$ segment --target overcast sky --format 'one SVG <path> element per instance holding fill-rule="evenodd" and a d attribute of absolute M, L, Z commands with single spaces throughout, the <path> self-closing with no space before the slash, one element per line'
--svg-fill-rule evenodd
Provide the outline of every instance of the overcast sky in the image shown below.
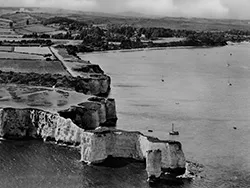
<path fill-rule="evenodd" d="M 250 19 L 250 0 L 0 0 L 0 6 L 34 6 L 53 7 L 58 8 L 73 9 L 86 11 L 90 11 L 111 12 L 109 13 L 120 12 L 133 11 L 142 13 L 150 15 L 171 16 L 182 16 L 197 17 L 220 18 L 229 18 L 246 19 Z"/>

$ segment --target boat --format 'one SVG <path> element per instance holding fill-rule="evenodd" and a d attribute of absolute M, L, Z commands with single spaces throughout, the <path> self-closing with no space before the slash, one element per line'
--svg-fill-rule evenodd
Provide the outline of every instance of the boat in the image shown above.
<path fill-rule="evenodd" d="M 174 123 L 172 123 L 172 131 L 169 132 L 170 135 L 179 135 L 179 132 L 174 130 Z"/>
<path fill-rule="evenodd" d="M 228 86 L 232 86 L 232 83 L 230 82 L 230 78 L 228 78 Z"/>

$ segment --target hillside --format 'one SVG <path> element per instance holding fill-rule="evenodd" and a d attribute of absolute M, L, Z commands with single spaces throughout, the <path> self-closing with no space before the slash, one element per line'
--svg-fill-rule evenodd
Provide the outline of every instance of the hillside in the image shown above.
<path fill-rule="evenodd" d="M 28 12 L 20 12 L 19 14 L 15 13 L 20 9 L 18 8 L 0 8 L 0 17 L 3 18 L 12 20 L 15 22 L 24 23 L 25 20 L 28 19 L 35 23 L 44 21 L 49 18 L 56 17 L 66 17 L 69 19 L 77 20 L 79 22 L 84 22 L 88 24 L 113 24 L 122 25 L 126 24 L 128 25 L 132 25 L 136 27 L 161 27 L 173 29 L 181 29 L 203 31 L 223 31 L 231 29 L 244 30 L 250 30 L 250 20 L 241 20 L 219 19 L 191 18 L 186 18 L 164 17 L 165 18 L 151 17 L 135 13 L 131 14 L 126 13 L 112 14 L 105 13 L 87 12 L 76 11 L 60 9 L 50 8 L 32 8 L 24 9 Z"/>

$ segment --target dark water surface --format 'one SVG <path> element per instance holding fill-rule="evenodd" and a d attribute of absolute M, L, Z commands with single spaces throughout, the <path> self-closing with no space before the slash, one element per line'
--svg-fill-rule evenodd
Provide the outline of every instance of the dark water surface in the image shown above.
<path fill-rule="evenodd" d="M 200 163 L 205 166 L 203 174 L 204 178 L 173 186 L 161 185 L 157 187 L 184 188 L 208 188 L 217 187 L 221 188 L 242 187 L 250 187 L 250 103 L 250 44 L 242 44 L 216 48 L 188 49 L 169 49 L 127 52 L 98 53 L 81 55 L 83 59 L 99 64 L 112 78 L 112 97 L 116 98 L 118 115 L 118 128 L 129 130 L 138 130 L 144 133 L 159 137 L 163 139 L 175 139 L 181 141 L 187 159 Z M 39 141 L 24 141 L 20 142 L 8 141 L 1 141 L 0 146 L 0 188 L 11 188 L 20 187 L 31 188 L 36 187 L 47 188 L 65 188 L 112 187 L 117 188 L 149 187 L 146 181 L 146 173 L 144 164 L 138 163 L 127 164 L 119 168 L 88 166 L 79 162 L 80 156 L 77 150 L 49 144 L 44 144 Z M 171 128 L 172 122 L 181 134 L 177 137 L 171 137 L 167 134 Z M 154 133 L 148 133 L 147 129 L 152 129 Z M 227 85 L 229 81 L 233 86 Z"/>

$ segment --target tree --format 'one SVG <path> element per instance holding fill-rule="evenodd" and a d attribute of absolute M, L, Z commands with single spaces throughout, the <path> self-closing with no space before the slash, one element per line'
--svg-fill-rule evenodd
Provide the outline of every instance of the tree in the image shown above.
<path fill-rule="evenodd" d="M 13 22 L 10 22 L 9 25 L 11 29 L 13 26 Z"/>

